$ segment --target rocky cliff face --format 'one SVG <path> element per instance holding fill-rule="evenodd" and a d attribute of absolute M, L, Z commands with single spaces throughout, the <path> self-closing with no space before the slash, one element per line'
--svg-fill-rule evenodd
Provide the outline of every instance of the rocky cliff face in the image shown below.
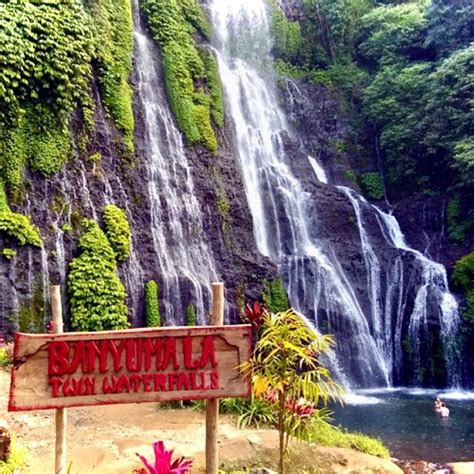
<path fill-rule="evenodd" d="M 70 261 L 77 253 L 82 219 L 86 217 L 100 220 L 104 205 L 112 202 L 126 211 L 132 231 L 132 256 L 119 267 L 119 274 L 126 287 L 130 322 L 136 326 L 144 326 L 144 283 L 153 278 L 160 284 L 164 276 L 155 251 L 152 232 L 152 204 L 148 190 L 149 170 L 145 161 L 144 144 L 144 112 L 137 97 L 134 101 L 136 155 L 129 158 L 122 143 L 121 135 L 105 112 L 97 85 L 95 92 L 96 111 L 94 116 L 95 130 L 86 155 L 100 157 L 97 161 L 88 161 L 77 145 L 73 157 L 58 174 L 46 179 L 40 175 L 30 172 L 25 176 L 27 183 L 21 202 L 11 206 L 12 210 L 31 215 L 34 223 L 40 228 L 45 248 L 18 247 L 4 235 L 0 243 L 16 250 L 16 255 L 10 259 L 2 258 L 0 264 L 0 304 L 2 332 L 8 335 L 19 329 L 26 331 L 44 331 L 44 323 L 50 319 L 48 304 L 48 284 L 61 284 L 67 317 L 66 280 Z M 227 129 L 220 138 L 222 145 L 217 156 L 200 147 L 185 149 L 191 165 L 196 194 L 204 217 L 206 239 L 212 251 L 219 277 L 225 284 L 228 307 L 226 315 L 230 322 L 239 322 L 238 302 L 257 299 L 261 292 L 263 279 L 276 277 L 275 267 L 257 252 L 252 235 L 252 221 L 245 199 L 241 177 L 232 156 L 232 133 Z M 179 290 L 183 308 L 193 301 L 188 281 L 182 280 Z M 163 323 L 167 324 L 166 301 L 160 297 Z M 80 117 L 76 117 L 74 128 L 79 128 Z M 136 71 L 131 82 L 137 84 Z M 207 316 L 203 314 L 198 316 L 203 322 Z M 186 320 L 183 313 L 181 324 Z"/>

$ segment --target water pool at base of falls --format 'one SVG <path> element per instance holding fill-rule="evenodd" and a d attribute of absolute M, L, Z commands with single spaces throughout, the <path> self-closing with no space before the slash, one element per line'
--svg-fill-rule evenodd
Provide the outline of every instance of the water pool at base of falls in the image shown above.
<path fill-rule="evenodd" d="M 333 406 L 333 424 L 342 426 L 350 431 L 355 431 L 380 438 L 390 450 L 393 457 L 406 460 L 422 460 L 439 463 L 474 461 L 474 392 L 398 388 L 396 389 L 362 390 L 348 394 L 345 406 Z M 450 410 L 450 418 L 442 418 L 433 411 L 433 402 L 438 395 L 445 402 Z"/>

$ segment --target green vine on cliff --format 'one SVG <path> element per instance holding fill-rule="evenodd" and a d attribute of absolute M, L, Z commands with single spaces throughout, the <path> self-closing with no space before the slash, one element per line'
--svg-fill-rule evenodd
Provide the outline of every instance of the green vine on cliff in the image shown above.
<path fill-rule="evenodd" d="M 104 207 L 103 214 L 103 218 L 105 226 L 105 232 L 108 239 L 118 261 L 125 261 L 130 256 L 131 246 L 131 231 L 126 213 L 120 208 L 114 205 L 108 205 Z"/>
<path fill-rule="evenodd" d="M 107 109 L 118 127 L 124 134 L 124 142 L 129 152 L 133 153 L 134 147 L 134 119 L 132 105 L 133 90 L 129 80 L 132 69 L 133 35 L 133 20 L 130 0 L 92 0 L 91 6 L 96 30 L 97 52 L 99 67 L 99 82 L 103 91 L 103 98 Z"/>
<path fill-rule="evenodd" d="M 58 3 L 9 2 L 0 4 L 0 29 L 2 33 L 0 44 L 0 131 L 0 174 L 7 188 L 16 191 L 22 186 L 24 168 L 27 164 L 34 170 L 46 175 L 56 172 L 68 158 L 71 150 L 71 134 L 69 128 L 69 114 L 79 106 L 84 110 L 84 116 L 91 116 L 90 82 L 92 77 L 90 64 L 94 53 L 93 37 L 89 17 L 79 2 Z"/>
<path fill-rule="evenodd" d="M 214 153 L 217 153 L 217 139 L 211 123 L 211 117 L 217 128 L 223 126 L 223 97 L 215 59 L 210 51 L 197 49 L 194 36 L 198 32 L 207 39 L 210 35 L 210 27 L 202 10 L 195 0 L 144 0 L 142 7 L 156 41 L 161 47 L 165 84 L 171 107 L 179 127 L 190 145 L 201 143 Z"/>
<path fill-rule="evenodd" d="M 71 325 L 72 329 L 78 331 L 116 330 L 128 328 L 129 324 L 127 320 L 126 291 L 116 272 L 115 254 L 106 236 L 95 221 L 85 219 L 83 223 L 84 232 L 79 240 L 79 247 L 82 252 L 78 257 L 74 258 L 70 264 L 70 272 L 68 276 L 68 292 L 70 297 Z"/>

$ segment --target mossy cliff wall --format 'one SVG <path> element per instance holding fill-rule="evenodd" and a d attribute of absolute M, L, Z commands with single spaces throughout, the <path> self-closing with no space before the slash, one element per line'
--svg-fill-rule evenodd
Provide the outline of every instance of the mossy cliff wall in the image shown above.
<path fill-rule="evenodd" d="M 160 293 L 163 275 L 154 249 L 150 226 L 152 205 L 147 187 L 148 168 L 143 156 L 143 115 L 134 85 L 137 75 L 133 68 L 133 6 L 130 0 L 81 1 L 65 2 L 13 2 L 0 4 L 0 31 L 7 40 L 0 45 L 1 68 L 0 81 L 0 330 L 7 335 L 18 329 L 42 331 L 49 317 L 47 285 L 59 283 L 62 287 L 67 319 L 74 329 L 124 327 L 127 319 L 134 325 L 145 325 L 145 283 L 154 279 L 158 284 L 158 303 L 163 325 L 168 321 Z M 178 127 L 184 135 L 198 198 L 205 212 L 206 236 L 215 258 L 220 276 L 226 285 L 230 320 L 238 321 L 237 290 L 255 299 L 260 293 L 263 279 L 276 274 L 272 265 L 259 256 L 248 236 L 253 233 L 239 173 L 226 146 L 224 127 L 224 102 L 215 57 L 206 42 L 211 33 L 204 13 L 194 0 L 164 2 L 148 0 L 141 3 L 143 16 L 156 42 L 156 58 L 161 61 L 166 91 Z M 89 279 L 101 286 L 101 280 L 108 286 L 109 300 L 101 300 L 100 291 L 89 291 Z M 87 308 L 100 303 L 107 315 L 101 323 Z M 91 232 L 95 233 L 100 246 L 84 247 Z M 180 289 L 185 308 L 190 298 L 185 287 Z M 101 267 L 110 276 L 96 274 Z"/>

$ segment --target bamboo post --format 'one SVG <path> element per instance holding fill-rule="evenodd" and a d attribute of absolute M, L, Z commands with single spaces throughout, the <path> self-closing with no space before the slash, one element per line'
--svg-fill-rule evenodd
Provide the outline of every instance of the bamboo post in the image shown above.
<path fill-rule="evenodd" d="M 206 474 L 218 474 L 218 425 L 219 399 L 212 399 L 207 401 L 206 414 Z M 212 310 L 210 320 L 210 325 L 215 326 L 223 325 L 224 321 L 224 286 L 222 282 L 212 284 L 212 293 L 213 297 L 212 304 Z"/>
<path fill-rule="evenodd" d="M 66 474 L 66 463 L 67 449 L 66 434 L 67 416 L 66 409 L 62 408 L 60 409 L 56 409 L 55 417 L 56 431 L 55 456 L 55 474 Z M 53 329 L 53 333 L 63 333 L 63 323 L 60 285 L 52 285 L 50 288 Z"/>

